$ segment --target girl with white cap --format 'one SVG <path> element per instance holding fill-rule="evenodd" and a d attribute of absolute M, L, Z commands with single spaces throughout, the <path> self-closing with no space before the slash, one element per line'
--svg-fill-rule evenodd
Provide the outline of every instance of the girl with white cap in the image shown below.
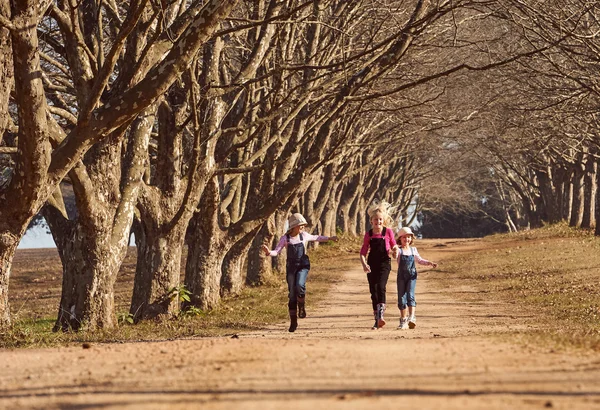
<path fill-rule="evenodd" d="M 416 317 L 415 313 L 416 309 L 415 291 L 417 276 L 416 263 L 428 266 L 437 267 L 437 264 L 422 258 L 419 254 L 416 247 L 411 247 L 415 236 L 409 227 L 402 227 L 398 234 L 399 238 L 400 248 L 397 259 L 398 263 L 397 285 L 398 295 L 398 305 L 401 315 L 400 320 L 399 329 L 414 329 L 416 326 Z"/>
<path fill-rule="evenodd" d="M 289 300 L 288 305 L 290 320 L 289 332 L 294 332 L 297 327 L 297 319 L 306 317 L 305 303 L 306 287 L 306 282 L 310 266 L 310 262 L 306 251 L 308 242 L 314 241 L 323 242 L 339 240 L 335 235 L 334 237 L 312 235 L 303 231 L 307 223 L 306 219 L 299 213 L 295 213 L 288 218 L 288 230 L 286 234 L 281 237 L 279 242 L 274 250 L 270 250 L 267 246 L 263 245 L 263 250 L 266 256 L 276 257 L 287 245 L 286 281 L 287 279 Z"/>

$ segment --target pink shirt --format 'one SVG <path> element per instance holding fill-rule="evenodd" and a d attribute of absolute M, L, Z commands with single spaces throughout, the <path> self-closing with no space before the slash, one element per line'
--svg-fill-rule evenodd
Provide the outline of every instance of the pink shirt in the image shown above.
<path fill-rule="evenodd" d="M 431 263 L 430 261 L 425 259 L 420 256 L 416 248 L 417 247 L 410 247 L 410 251 L 406 251 L 401 248 L 399 250 L 398 258 L 397 260 L 399 265 L 400 263 L 402 254 L 403 255 L 408 256 L 413 255 L 415 260 L 418 264 L 425 265 L 430 265 Z"/>
<path fill-rule="evenodd" d="M 293 245 L 301 243 L 300 238 L 300 234 L 294 237 L 290 237 L 289 243 L 287 239 L 287 235 L 283 235 L 280 240 L 275 249 L 270 251 L 270 256 L 277 256 L 282 250 L 285 247 L 289 244 Z M 303 232 L 302 234 L 303 238 L 303 242 L 306 250 L 308 242 L 312 241 L 325 242 L 329 240 L 329 237 L 325 236 L 319 236 L 310 234 Z"/>
<path fill-rule="evenodd" d="M 383 238 L 385 239 L 386 251 L 390 251 L 396 244 L 393 231 L 391 228 L 386 228 L 386 233 L 385 238 L 379 233 L 377 234 L 375 233 L 370 237 L 368 230 L 365 234 L 362 246 L 360 252 L 361 255 L 366 256 L 368 252 L 370 244 L 370 238 Z"/>

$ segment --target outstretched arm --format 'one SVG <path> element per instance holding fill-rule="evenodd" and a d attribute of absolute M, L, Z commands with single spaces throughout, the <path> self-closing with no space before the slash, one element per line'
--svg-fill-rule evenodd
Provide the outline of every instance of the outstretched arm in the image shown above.
<path fill-rule="evenodd" d="M 262 248 L 261 248 L 265 255 L 274 257 L 280 254 L 282 249 L 286 246 L 287 242 L 286 237 L 285 235 L 281 237 L 279 242 L 274 250 L 270 250 L 267 246 L 263 244 Z"/>
<path fill-rule="evenodd" d="M 415 247 L 414 250 L 414 255 L 416 260 L 420 265 L 431 266 L 434 268 L 438 267 L 437 263 L 427 260 L 421 257 Z"/>

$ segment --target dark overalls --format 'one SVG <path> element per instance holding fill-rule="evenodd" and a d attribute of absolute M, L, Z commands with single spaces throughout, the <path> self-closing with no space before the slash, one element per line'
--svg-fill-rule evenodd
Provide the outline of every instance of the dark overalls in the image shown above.
<path fill-rule="evenodd" d="M 296 315 L 298 303 L 304 303 L 306 291 L 306 282 L 310 266 L 310 262 L 304 245 L 302 232 L 299 235 L 301 243 L 295 244 L 289 244 L 290 236 L 286 235 L 288 243 L 287 248 L 286 277 L 289 294 L 288 293 L 289 300 L 288 304 L 290 315 Z"/>
<path fill-rule="evenodd" d="M 371 271 L 367 275 L 373 308 L 377 324 L 377 317 L 381 318 L 385 309 L 386 297 L 386 287 L 391 269 L 391 259 L 388 254 L 385 241 L 386 233 L 386 228 L 384 227 L 381 234 L 383 238 L 373 238 L 373 229 L 369 230 L 369 246 L 370 248 L 367 261 Z"/>
<path fill-rule="evenodd" d="M 414 252 L 410 255 L 404 255 L 400 249 L 401 254 L 397 278 L 398 302 L 398 306 L 400 310 L 405 310 L 407 306 L 414 307 L 416 306 L 415 293 L 417 274 Z"/>

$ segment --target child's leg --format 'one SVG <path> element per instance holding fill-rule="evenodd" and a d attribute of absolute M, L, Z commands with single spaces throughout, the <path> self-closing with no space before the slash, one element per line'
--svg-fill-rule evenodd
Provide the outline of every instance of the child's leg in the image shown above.
<path fill-rule="evenodd" d="M 400 312 L 400 316 L 399 324 L 398 328 L 403 330 L 408 328 L 407 305 L 407 290 L 408 284 L 403 274 L 400 271 L 397 276 L 398 305 Z"/>
<path fill-rule="evenodd" d="M 377 294 L 377 273 L 372 270 L 367 276 L 373 311 L 374 318 L 375 322 L 374 321 L 373 329 L 377 329 L 378 325 L 378 312 L 377 307 L 378 303 Z"/>
<path fill-rule="evenodd" d="M 380 273 L 378 280 L 377 287 L 378 309 L 378 327 L 382 327 L 387 323 L 384 319 L 384 314 L 386 307 L 386 289 L 387 283 L 391 269 L 391 263 L 384 263 L 381 268 Z"/>
<path fill-rule="evenodd" d="M 373 311 L 377 311 L 377 304 L 379 303 L 377 297 L 377 282 L 376 273 L 372 271 L 372 272 L 368 273 L 367 276 L 368 281 L 369 285 L 369 289 L 372 303 Z"/>
<path fill-rule="evenodd" d="M 290 323 L 289 332 L 294 332 L 297 327 L 297 301 L 296 278 L 296 269 L 288 269 L 286 275 L 286 279 L 288 286 L 288 307 L 290 319 Z"/>
<path fill-rule="evenodd" d="M 413 330 L 416 326 L 416 301 L 415 296 L 416 282 L 416 278 L 411 278 L 408 284 L 407 299 L 409 318 L 409 327 Z"/>
<path fill-rule="evenodd" d="M 299 270 L 296 276 L 297 304 L 298 302 L 298 318 L 305 318 L 306 316 L 305 306 L 306 284 L 308 274 L 309 270 L 305 268 Z"/>
<path fill-rule="evenodd" d="M 398 307 L 400 311 L 401 317 L 403 318 L 407 316 L 407 282 L 401 272 L 397 276 L 397 283 L 398 303 Z"/>

